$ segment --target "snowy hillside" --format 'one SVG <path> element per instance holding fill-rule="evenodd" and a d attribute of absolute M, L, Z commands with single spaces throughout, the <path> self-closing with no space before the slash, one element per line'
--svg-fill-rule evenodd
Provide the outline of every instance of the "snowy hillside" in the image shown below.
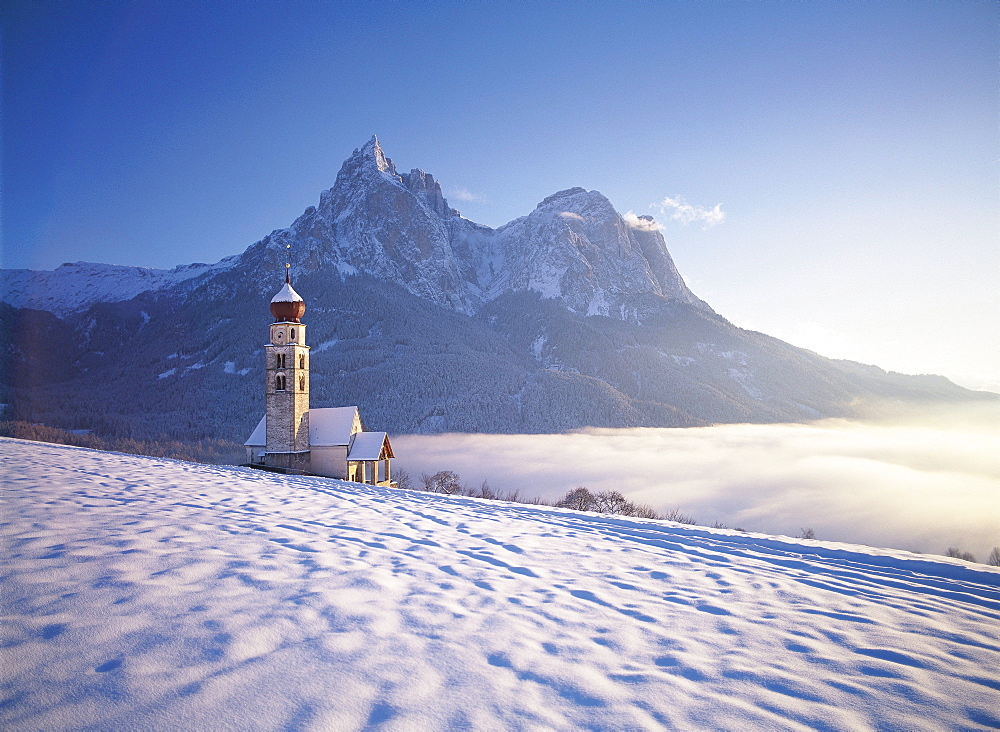
<path fill-rule="evenodd" d="M 3 695 L 0 724 L 4 729 L 264 729 L 734 729 L 918 730 L 979 729 L 1000 725 L 1000 572 L 985 567 L 903 553 L 474 500 L 4 440 L 0 454 L 3 489 Z"/>

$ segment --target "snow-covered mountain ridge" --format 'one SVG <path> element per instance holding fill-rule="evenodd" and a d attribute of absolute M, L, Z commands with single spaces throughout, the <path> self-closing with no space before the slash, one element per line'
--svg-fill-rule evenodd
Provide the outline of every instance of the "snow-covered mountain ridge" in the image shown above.
<path fill-rule="evenodd" d="M 2 603 L 5 670 L 0 725 L 7 729 L 430 729 L 975 730 L 1000 726 L 995 702 L 1000 682 L 1000 571 L 939 557 L 387 489 L 316 478 L 292 477 L 3 439 L 0 462 L 5 508 L 0 533 L 5 563 Z"/>
<path fill-rule="evenodd" d="M 87 262 L 65 263 L 54 270 L 0 269 L 0 300 L 18 308 L 28 308 L 47 311 L 63 316 L 84 310 L 95 303 L 128 301 L 142 293 L 163 289 L 209 273 L 223 270 L 235 262 L 236 256 L 230 256 L 213 265 L 198 263 L 178 266 L 169 270 Z"/>
<path fill-rule="evenodd" d="M 448 205 L 435 178 L 417 168 L 401 176 L 374 137 L 343 164 L 333 188 L 322 193 L 318 208 L 311 207 L 288 228 L 271 233 L 266 242 L 279 251 L 289 245 L 307 269 L 322 264 L 343 271 L 357 271 L 398 283 L 417 296 L 470 315 L 484 304 L 510 292 L 532 291 L 562 303 L 573 312 L 621 317 L 623 304 L 629 295 L 650 294 L 708 308 L 688 290 L 673 264 L 661 234 L 655 227 L 630 225 L 601 193 L 574 188 L 546 197 L 531 214 L 494 229 L 469 221 Z"/>
<path fill-rule="evenodd" d="M 262 365 L 260 346 L 269 300 L 279 286 L 290 255 L 296 289 L 306 299 L 310 341 L 315 346 L 309 394 L 314 406 L 358 405 L 374 427 L 392 432 L 555 432 L 583 427 L 688 426 L 717 422 L 771 422 L 869 414 L 887 404 L 987 399 L 935 377 L 905 377 L 860 364 L 832 361 L 761 334 L 738 329 L 690 292 L 674 265 L 658 227 L 650 217 L 621 216 L 601 193 L 574 187 L 549 195 L 527 215 L 495 229 L 474 223 L 449 206 L 435 177 L 419 169 L 400 174 L 374 137 L 345 160 L 332 187 L 292 223 L 216 264 L 182 266 L 168 272 L 86 264 L 59 267 L 55 272 L 3 271 L 0 291 L 0 403 L 12 405 L 5 418 L 94 431 L 101 435 L 192 441 L 215 436 L 242 442 L 260 416 Z M 111 384 L 117 399 L 106 399 Z"/>
<path fill-rule="evenodd" d="M 321 193 L 319 207 L 310 207 L 290 226 L 272 233 L 242 256 L 263 247 L 282 257 L 290 245 L 298 273 L 325 266 L 347 274 L 359 272 L 399 284 L 415 295 L 466 314 L 472 314 L 484 303 L 510 292 L 532 291 L 565 304 L 573 312 L 621 317 L 623 304 L 628 295 L 649 294 L 709 308 L 689 291 L 671 260 L 662 236 L 655 227 L 630 225 L 601 193 L 574 188 L 548 196 L 528 215 L 494 230 L 464 218 L 448 204 L 434 176 L 416 168 L 401 176 L 374 136 L 344 163 L 332 188 Z M 0 298 L 17 307 L 32 307 L 65 315 L 98 302 L 119 302 L 233 265 L 239 257 L 233 256 L 216 265 L 182 265 L 170 271 L 85 263 L 64 265 L 54 271 L 4 270 Z"/>

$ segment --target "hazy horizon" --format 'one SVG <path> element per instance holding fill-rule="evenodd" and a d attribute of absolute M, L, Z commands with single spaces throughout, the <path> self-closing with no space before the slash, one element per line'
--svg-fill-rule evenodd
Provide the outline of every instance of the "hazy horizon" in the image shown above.
<path fill-rule="evenodd" d="M 460 434 L 392 436 L 397 468 L 406 470 L 417 485 L 421 474 L 450 469 L 475 488 L 485 479 L 498 491 L 519 490 L 523 496 L 555 500 L 573 487 L 584 485 L 592 491 L 615 490 L 662 511 L 677 508 L 707 526 L 715 522 L 760 533 L 794 536 L 811 527 L 819 539 L 943 555 L 950 546 L 971 552 L 984 562 L 993 546 L 1000 546 L 1000 434 L 995 405 L 935 411 L 903 421 L 827 419 L 812 423 L 732 424 L 690 428 L 587 429 L 557 435 L 502 435 Z"/>

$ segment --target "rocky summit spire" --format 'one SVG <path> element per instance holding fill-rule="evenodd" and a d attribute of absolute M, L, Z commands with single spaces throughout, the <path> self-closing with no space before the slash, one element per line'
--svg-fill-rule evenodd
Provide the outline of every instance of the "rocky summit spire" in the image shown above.
<path fill-rule="evenodd" d="M 355 150 L 351 158 L 345 164 L 345 166 L 353 162 L 359 165 L 373 165 L 381 172 L 397 175 L 395 167 L 391 159 L 386 157 L 380 145 L 376 135 L 373 134 L 370 140 L 360 148 Z"/>
<path fill-rule="evenodd" d="M 345 160 L 337 175 L 336 182 L 333 189 L 321 193 L 320 207 L 324 207 L 324 202 L 336 188 L 347 193 L 352 188 L 360 192 L 367 190 L 370 185 L 377 184 L 378 179 L 385 178 L 401 183 L 402 182 L 391 159 L 385 156 L 377 138 L 374 134 L 369 141 L 361 147 L 355 150 L 349 158 Z"/>

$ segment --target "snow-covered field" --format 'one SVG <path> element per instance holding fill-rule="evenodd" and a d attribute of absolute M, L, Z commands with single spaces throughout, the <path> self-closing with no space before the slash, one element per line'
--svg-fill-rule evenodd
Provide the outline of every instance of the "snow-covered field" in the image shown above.
<path fill-rule="evenodd" d="M 944 558 L 426 494 L 4 439 L 0 443 L 3 497 L 0 727 L 11 730 L 284 730 L 733 729 L 941 730 L 1000 727 L 1000 571 Z"/>

